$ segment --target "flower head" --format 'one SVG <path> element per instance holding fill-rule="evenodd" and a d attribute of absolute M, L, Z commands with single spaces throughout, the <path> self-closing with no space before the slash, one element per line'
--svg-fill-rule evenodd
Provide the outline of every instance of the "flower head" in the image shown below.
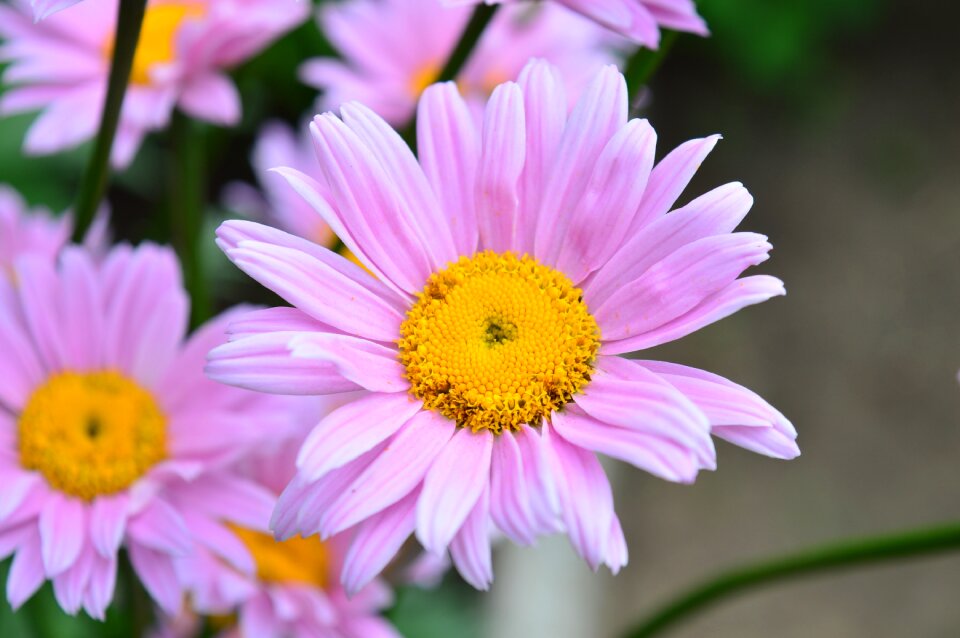
<path fill-rule="evenodd" d="M 223 125 L 238 123 L 241 107 L 236 89 L 224 71 L 247 59 L 308 16 L 307 3 L 291 2 L 287 10 L 279 11 L 271 0 L 152 0 L 147 7 L 111 160 L 118 167 L 128 165 L 147 132 L 165 127 L 175 106 L 193 117 Z M 27 133 L 24 148 L 30 154 L 46 154 L 69 148 L 94 136 L 99 122 L 112 52 L 118 0 L 87 0 L 35 24 L 26 0 L 17 0 L 13 6 L 0 5 L 0 60 L 11 63 L 3 78 L 12 86 L 0 101 L 0 113 L 8 114 L 43 109 Z"/>
<path fill-rule="evenodd" d="M 660 44 L 660 27 L 706 36 L 709 32 L 703 20 L 698 14 L 694 0 L 611 0 L 600 2 L 596 0 L 556 0 L 556 2 L 595 21 L 599 24 L 620 34 L 648 48 L 657 49 Z M 447 4 L 453 6 L 468 4 L 478 4 L 483 1 L 491 4 L 490 0 L 442 0 Z M 498 3 L 505 0 L 493 0 Z"/>
<path fill-rule="evenodd" d="M 300 73 L 305 82 L 322 90 L 321 110 L 337 109 L 344 102 L 355 100 L 362 102 L 392 124 L 404 124 L 414 113 L 420 93 L 435 81 L 460 38 L 470 16 L 470 9 L 462 7 L 443 7 L 441 0 L 348 0 L 324 5 L 320 14 L 321 26 L 344 57 L 343 61 L 323 57 L 307 61 Z M 515 79 L 526 62 L 532 57 L 544 58 L 562 68 L 571 94 L 576 93 L 600 67 L 615 60 L 613 48 L 618 40 L 602 29 L 563 8 L 552 6 L 514 6 L 502 10 L 487 29 L 457 80 L 458 86 L 478 112 L 494 87 L 504 81 Z"/>
<path fill-rule="evenodd" d="M 0 378 L 0 471 L 4 494 L 0 508 L 0 547 L 4 556 L 15 554 L 6 588 L 8 601 L 17 608 L 49 577 L 62 609 L 74 614 L 81 607 L 101 619 L 113 593 L 119 548 L 124 546 L 143 585 L 163 609 L 173 614 L 180 606 L 183 591 L 174 571 L 174 559 L 203 546 L 220 553 L 220 518 L 242 525 L 258 524 L 274 505 L 271 493 L 234 474 L 227 468 L 287 413 L 280 407 L 290 402 L 214 384 L 201 373 L 205 353 L 222 341 L 229 314 L 212 321 L 185 341 L 188 306 L 176 260 L 171 251 L 147 244 L 138 248 L 116 247 L 102 261 L 74 245 L 63 249 L 58 263 L 34 254 L 17 258 L 14 269 L 19 284 L 11 301 L 0 306 Z"/>
<path fill-rule="evenodd" d="M 718 137 L 683 143 L 654 166 L 655 132 L 645 120 L 628 120 L 625 81 L 613 66 L 602 70 L 569 115 L 556 69 L 538 61 L 493 92 L 479 130 L 454 84 L 435 85 L 425 92 L 418 111 L 418 160 L 386 123 L 362 105 L 352 104 L 315 118 L 312 129 L 324 185 L 296 170 L 280 169 L 374 276 L 319 246 L 250 222 L 226 222 L 219 231 L 219 243 L 235 264 L 296 307 L 260 311 L 244 320 L 230 342 L 212 351 L 207 374 L 228 383 L 269 392 L 304 394 L 363 390 L 366 394 L 334 411 L 313 430 L 299 451 L 297 475 L 281 496 L 272 524 L 281 537 L 318 532 L 324 539 L 358 526 L 341 575 L 347 590 L 356 590 L 378 572 L 411 533 L 438 556 L 448 551 L 463 577 L 481 589 L 492 580 L 488 534 L 491 524 L 517 543 L 530 544 L 541 534 L 563 530 L 593 569 L 605 563 L 615 572 L 627 562 L 627 549 L 598 453 L 620 459 L 668 480 L 689 482 L 716 463 L 711 433 L 772 457 L 796 457 L 795 430 L 781 414 L 747 389 L 697 369 L 617 356 L 679 338 L 747 306 L 784 293 L 781 281 L 765 275 L 741 277 L 743 271 L 766 260 L 771 246 L 761 234 L 733 232 L 753 202 L 740 183 L 726 184 L 669 212 Z"/>

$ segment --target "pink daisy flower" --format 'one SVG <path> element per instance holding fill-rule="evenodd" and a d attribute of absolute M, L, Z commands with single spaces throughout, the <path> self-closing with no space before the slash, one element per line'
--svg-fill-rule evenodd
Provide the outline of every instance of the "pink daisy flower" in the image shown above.
<path fill-rule="evenodd" d="M 660 41 L 660 27 L 707 36 L 709 32 L 703 19 L 697 14 L 695 0 L 555 0 L 560 4 L 593 20 L 599 24 L 620 34 L 648 48 L 657 49 Z M 458 6 L 485 2 L 491 5 L 505 0 L 442 0 L 449 6 Z"/>
<path fill-rule="evenodd" d="M 0 557 L 14 556 L 7 583 L 7 600 L 16 609 L 48 578 L 61 607 L 71 614 L 83 607 L 91 616 L 102 619 L 113 594 L 119 548 L 124 547 L 142 584 L 162 608 L 173 615 L 181 605 L 182 589 L 174 569 L 174 559 L 203 546 L 220 553 L 222 539 L 231 537 L 218 521 L 256 526 L 275 500 L 269 492 L 231 473 L 226 467 L 287 415 L 282 408 L 289 400 L 226 388 L 203 377 L 202 364 L 207 351 L 223 341 L 230 313 L 214 320 L 185 341 L 188 305 L 176 259 L 171 250 L 146 244 L 138 248 L 115 247 L 99 265 L 91 254 L 75 246 L 63 249 L 58 264 L 33 254 L 17 258 L 14 269 L 19 284 L 13 302 L 0 306 L 0 465 Z"/>
<path fill-rule="evenodd" d="M 418 97 L 424 89 L 435 81 L 462 34 L 471 14 L 469 8 L 444 8 L 440 0 L 348 0 L 324 5 L 319 15 L 320 26 L 342 55 L 344 59 L 320 58 L 307 61 L 300 70 L 303 81 L 323 91 L 319 106 L 321 110 L 337 109 L 342 103 L 354 100 L 364 103 L 393 125 L 404 124 L 414 114 Z M 615 60 L 614 45 L 617 40 L 588 21 L 556 6 L 516 6 L 503 10 L 489 26 L 457 81 L 468 101 L 480 110 L 493 88 L 502 82 L 515 79 L 530 57 L 544 58 L 562 68 L 571 95 L 584 85 L 600 67 Z"/>
<path fill-rule="evenodd" d="M 177 562 L 178 570 L 189 587 L 194 610 L 205 615 L 229 616 L 236 613 L 237 625 L 223 632 L 221 636 L 255 636 L 259 638 L 392 638 L 399 636 L 388 622 L 378 616 L 378 612 L 392 604 L 392 592 L 382 581 L 374 580 L 349 599 L 337 578 L 349 541 L 342 536 L 328 540 L 293 538 L 278 542 L 268 531 L 270 512 L 267 508 L 256 526 L 231 526 L 234 534 L 228 549 L 234 556 L 231 564 L 209 550 L 201 550 Z M 296 454 L 303 437 L 299 436 L 261 450 L 246 459 L 247 474 L 277 495 L 293 475 Z M 313 413 L 324 413 L 348 399 L 334 396 L 332 402 Z M 236 563 L 244 568 L 238 572 Z"/>
<path fill-rule="evenodd" d="M 668 213 L 719 137 L 687 141 L 654 165 L 655 132 L 645 120 L 629 120 L 625 80 L 614 67 L 603 68 L 569 115 L 556 69 L 540 61 L 494 91 L 479 130 L 454 84 L 435 85 L 425 92 L 418 109 L 418 160 L 382 119 L 360 104 L 344 105 L 341 120 L 329 113 L 316 117 L 311 128 L 325 185 L 294 169 L 279 169 L 375 277 L 313 243 L 249 222 L 227 222 L 219 229 L 219 244 L 236 265 L 296 307 L 261 311 L 248 318 L 231 342 L 211 351 L 207 373 L 219 381 L 269 392 L 311 395 L 363 389 L 367 394 L 326 416 L 306 439 L 297 460 L 298 473 L 281 497 L 272 524 L 279 537 L 319 533 L 324 539 L 358 526 L 341 575 L 348 592 L 370 580 L 411 533 L 434 555 L 447 552 L 466 581 L 483 590 L 492 581 L 489 536 L 491 526 L 519 544 L 531 544 L 539 534 L 563 530 L 593 569 L 604 563 L 615 572 L 627 562 L 627 549 L 598 453 L 622 460 L 667 480 L 692 483 L 700 469 L 716 466 L 711 433 L 771 457 L 792 458 L 799 453 L 791 423 L 756 394 L 719 376 L 684 366 L 617 356 L 677 339 L 742 308 L 785 293 L 781 281 L 766 275 L 740 277 L 743 271 L 766 260 L 771 246 L 761 234 L 733 232 L 753 202 L 739 182 L 719 187 Z"/>
<path fill-rule="evenodd" d="M 262 193 L 248 184 L 239 182 L 228 185 L 224 198 L 227 207 L 257 218 L 261 218 L 269 224 L 328 247 L 335 243 L 336 238 L 331 229 L 282 177 L 270 170 L 277 166 L 287 166 L 295 168 L 317 179 L 321 179 L 310 137 L 304 134 L 300 140 L 293 130 L 286 124 L 276 121 L 263 126 L 254 145 L 252 161 L 255 176 L 262 189 Z"/>
<path fill-rule="evenodd" d="M 175 106 L 194 118 L 230 126 L 240 120 L 241 105 L 238 93 L 225 71 L 258 53 L 272 41 L 308 17 L 308 3 L 290 1 L 288 9 L 279 12 L 272 0 L 155 0 L 148 4 L 112 156 L 114 166 L 127 166 L 147 132 L 165 128 Z M 15 0 L 12 6 L 0 5 L 0 37 L 6 40 L 0 48 L 0 61 L 11 63 L 4 75 L 5 84 L 13 85 L 0 100 L 0 113 L 7 114 L 43 109 L 28 131 L 23 148 L 29 154 L 48 154 L 72 147 L 94 136 L 100 120 L 113 45 L 117 0 L 88 0 L 35 24 L 27 0 Z"/>

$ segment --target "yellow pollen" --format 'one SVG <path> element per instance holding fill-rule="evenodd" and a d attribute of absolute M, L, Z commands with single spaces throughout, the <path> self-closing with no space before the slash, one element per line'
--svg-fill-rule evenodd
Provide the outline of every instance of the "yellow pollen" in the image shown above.
<path fill-rule="evenodd" d="M 415 97 L 419 97 L 424 90 L 429 86 L 434 83 L 439 76 L 441 71 L 440 65 L 434 62 L 431 62 L 423 65 L 413 73 L 408 82 L 408 88 L 411 94 Z"/>
<path fill-rule="evenodd" d="M 40 472 L 51 486 L 67 494 L 89 501 L 100 495 L 112 494 L 127 488 L 152 467 L 166 457 L 166 419 L 151 394 L 131 380 L 112 370 L 89 373 L 62 372 L 52 376 L 33 392 L 20 416 L 18 424 L 18 445 L 22 467 Z"/>
<path fill-rule="evenodd" d="M 167 2 L 147 7 L 142 24 L 141 31 L 134 57 L 130 80 L 135 84 L 151 84 L 151 69 L 157 65 L 169 63 L 174 60 L 176 52 L 176 39 L 180 28 L 184 20 L 201 18 L 207 9 L 203 3 L 195 2 Z M 112 35 L 104 47 L 105 56 L 112 57 L 114 43 Z"/>
<path fill-rule="evenodd" d="M 262 581 L 270 583 L 296 583 L 310 585 L 323 589 L 327 585 L 330 566 L 329 551 L 326 544 L 317 538 L 294 537 L 285 541 L 276 541 L 273 536 L 241 527 L 230 526 L 253 556 L 257 567 L 257 577 Z"/>
<path fill-rule="evenodd" d="M 563 274 L 527 256 L 486 251 L 461 259 L 431 276 L 401 325 L 400 356 L 413 395 L 423 400 L 425 406 L 476 432 L 484 428 L 499 434 L 506 429 L 517 430 L 525 424 L 535 425 L 563 406 L 589 382 L 600 339 L 598 327 L 582 298 L 582 292 Z"/>

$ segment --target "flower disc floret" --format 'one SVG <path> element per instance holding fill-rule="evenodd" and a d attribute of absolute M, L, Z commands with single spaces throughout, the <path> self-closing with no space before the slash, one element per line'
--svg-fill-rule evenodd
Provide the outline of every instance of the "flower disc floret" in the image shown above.
<path fill-rule="evenodd" d="M 584 303 L 582 293 L 565 275 L 528 256 L 484 251 L 460 260 L 432 275 L 402 324 L 398 350 L 412 394 L 423 401 L 426 408 L 436 410 L 459 425 L 477 431 L 485 429 L 498 433 L 518 430 L 525 424 L 537 424 L 570 401 L 590 380 L 600 341 L 599 327 Z"/>
<path fill-rule="evenodd" d="M 18 421 L 18 444 L 22 467 L 40 472 L 51 486 L 67 494 L 89 501 L 98 496 L 112 494 L 125 489 L 167 456 L 166 419 L 152 395 L 132 380 L 114 371 L 87 373 L 63 372 L 53 375 L 32 393 Z"/>

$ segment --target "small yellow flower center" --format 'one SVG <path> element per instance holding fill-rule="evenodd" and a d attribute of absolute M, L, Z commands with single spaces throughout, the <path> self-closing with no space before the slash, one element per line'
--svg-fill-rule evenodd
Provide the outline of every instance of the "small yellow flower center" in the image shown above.
<path fill-rule="evenodd" d="M 431 276 L 401 326 L 400 357 L 414 396 L 422 400 L 425 406 L 476 432 L 485 428 L 499 434 L 506 429 L 517 430 L 524 424 L 537 424 L 564 405 L 588 383 L 600 342 L 598 325 L 589 312 L 579 289 L 563 274 L 527 256 L 486 251 L 461 259 Z"/>
<path fill-rule="evenodd" d="M 67 494 L 87 500 L 103 495 L 116 493 L 128 487 L 166 456 L 166 419 L 151 394 L 131 380 L 114 371 L 88 373 L 63 372 L 52 376 L 32 393 L 17 423 L 21 467 L 41 472 L 51 486 Z"/>
<path fill-rule="evenodd" d="M 176 39 L 183 20 L 201 18 L 207 9 L 203 3 L 193 2 L 167 2 L 150 6 L 146 9 L 134 58 L 130 80 L 135 84 L 151 84 L 151 69 L 156 65 L 169 63 L 174 60 L 176 52 Z M 114 42 L 112 35 L 103 48 L 107 57 L 112 57 Z"/>
<path fill-rule="evenodd" d="M 327 586 L 330 566 L 329 551 L 325 543 L 316 538 L 295 537 L 284 541 L 276 541 L 273 536 L 238 526 L 230 526 L 253 556 L 257 567 L 257 577 L 262 581 L 270 583 L 297 583 L 315 586 L 322 589 Z"/>

